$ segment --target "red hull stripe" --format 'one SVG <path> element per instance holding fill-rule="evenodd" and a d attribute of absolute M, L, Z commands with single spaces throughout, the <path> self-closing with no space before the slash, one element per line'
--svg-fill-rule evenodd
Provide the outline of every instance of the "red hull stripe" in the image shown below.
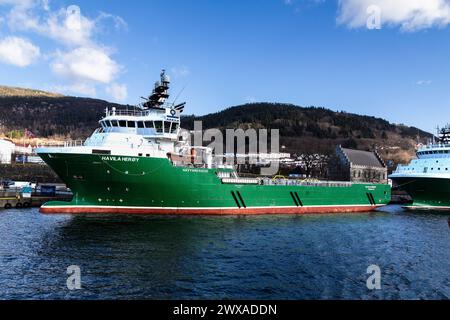
<path fill-rule="evenodd" d="M 187 208 L 137 208 L 105 207 L 78 207 L 74 206 L 66 207 L 41 207 L 40 212 L 46 214 L 82 214 L 86 213 L 105 214 L 126 214 L 169 215 L 251 215 L 274 214 L 306 214 L 329 213 L 345 213 L 368 212 L 372 211 L 381 206 L 363 206 L 326 206 L 322 207 L 318 206 L 304 207 L 272 207 L 250 208 L 244 208 L 238 209 L 232 208 L 228 209 L 220 208 L 215 208 L 207 209 L 201 208 L 197 209 L 193 208 L 185 209 Z"/>

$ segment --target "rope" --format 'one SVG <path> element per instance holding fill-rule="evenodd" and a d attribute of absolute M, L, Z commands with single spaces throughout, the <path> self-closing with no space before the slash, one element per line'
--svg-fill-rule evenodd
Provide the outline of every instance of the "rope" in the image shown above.
<path fill-rule="evenodd" d="M 399 185 L 396 186 L 399 188 L 406 185 L 416 182 L 418 180 L 414 180 L 410 181 L 406 183 Z"/>

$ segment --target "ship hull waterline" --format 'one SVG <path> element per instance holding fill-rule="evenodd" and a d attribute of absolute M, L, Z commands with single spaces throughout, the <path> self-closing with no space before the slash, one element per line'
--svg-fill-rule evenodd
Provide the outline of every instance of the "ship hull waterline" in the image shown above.
<path fill-rule="evenodd" d="M 374 206 L 372 205 L 350 206 L 326 206 L 322 207 L 318 206 L 314 207 L 291 207 L 287 208 L 279 207 L 233 209 L 225 208 L 210 208 L 206 209 L 190 208 L 146 208 L 124 207 L 106 207 L 94 206 L 90 207 L 76 206 L 44 206 L 40 207 L 40 213 L 47 214 L 121 214 L 144 215 L 233 215 L 277 215 L 282 214 L 286 215 L 305 214 L 321 214 L 344 213 L 359 213 L 370 212 L 385 205 Z"/>
<path fill-rule="evenodd" d="M 74 195 L 71 202 L 50 202 L 41 207 L 40 212 L 46 214 L 126 214 L 171 215 L 251 215 L 274 214 L 308 214 L 370 212 L 390 202 L 390 186 L 381 184 L 344 184 L 333 186 L 324 186 L 319 184 L 303 185 L 264 185 L 224 184 L 217 175 L 217 169 L 206 169 L 179 167 L 173 166 L 168 159 L 156 158 L 115 156 L 94 154 L 44 153 L 41 157 L 71 189 Z"/>

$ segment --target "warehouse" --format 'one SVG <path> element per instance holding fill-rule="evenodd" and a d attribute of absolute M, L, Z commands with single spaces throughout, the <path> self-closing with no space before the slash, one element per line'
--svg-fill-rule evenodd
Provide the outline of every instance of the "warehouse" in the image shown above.
<path fill-rule="evenodd" d="M 11 164 L 12 155 L 14 151 L 15 147 L 15 146 L 12 142 L 8 140 L 0 139 L 0 163 L 3 164 Z"/>

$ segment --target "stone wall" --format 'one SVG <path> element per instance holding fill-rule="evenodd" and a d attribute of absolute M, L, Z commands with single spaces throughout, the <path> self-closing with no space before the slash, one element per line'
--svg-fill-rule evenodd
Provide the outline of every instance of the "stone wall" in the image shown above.
<path fill-rule="evenodd" d="M 51 168 L 46 165 L 36 164 L 0 164 L 0 180 L 27 181 L 41 183 L 61 183 L 61 181 L 53 171 Z"/>
<path fill-rule="evenodd" d="M 368 182 L 381 183 L 387 183 L 387 168 L 370 167 L 362 166 L 358 166 L 352 165 L 350 169 L 350 180 L 353 182 L 360 182 L 364 183 Z"/>

